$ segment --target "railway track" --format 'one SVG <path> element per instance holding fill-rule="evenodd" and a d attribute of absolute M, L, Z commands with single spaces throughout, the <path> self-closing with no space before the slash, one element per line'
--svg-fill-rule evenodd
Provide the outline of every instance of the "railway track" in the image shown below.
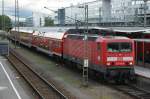
<path fill-rule="evenodd" d="M 135 98 L 136 99 L 150 99 L 150 92 L 147 92 L 147 91 L 140 88 L 136 87 L 136 85 L 129 85 L 131 84 L 123 85 L 110 85 L 105 83 L 104 85 L 109 86 L 114 89 L 118 90 L 130 96 Z M 67 97 L 63 95 L 63 94 L 58 91 L 58 94 L 57 92 L 57 88 L 54 94 L 49 94 L 48 98 L 46 95 L 47 98 L 43 98 L 43 93 L 41 96 L 41 93 L 36 89 L 38 88 L 34 88 L 40 96 L 44 99 L 67 99 Z M 17 61 L 21 61 L 21 65 L 23 63 L 23 65 L 27 65 L 25 64 L 26 62 L 22 62 L 21 57 L 22 56 L 14 55 L 17 53 L 12 50 L 10 50 L 10 53 L 9 60 L 13 62 L 10 62 L 15 65 L 16 62 L 18 65 L 19 65 Z M 20 68 L 22 69 L 22 65 L 21 67 L 16 65 L 15 67 L 21 74 L 22 72 L 22 70 L 20 72 Z M 27 76 L 26 75 L 22 76 L 26 79 L 29 79 L 25 77 Z M 29 66 L 23 66 L 25 67 L 30 69 Z M 15 62 L 14 59 L 11 58 L 17 58 Z M 50 87 L 50 86 L 48 83 L 48 87 Z M 23 71 L 24 71 L 26 72 L 24 68 Z M 29 83 L 31 82 L 27 80 Z M 36 81 L 34 82 L 38 82 L 40 81 Z M 32 84 L 29 85 L 33 86 Z M 32 68 L 31 71 L 33 71 Z M 38 73 L 37 76 L 39 76 Z M 56 88 L 52 89 L 55 90 L 55 89 Z M 38 84 L 37 86 L 39 86 Z M 70 97 L 68 98 L 70 99 Z M 45 83 L 45 80 L 44 81 Z M 52 98 L 49 98 L 50 97 Z"/>
<path fill-rule="evenodd" d="M 133 97 L 136 99 L 150 99 L 150 92 L 147 91 L 137 87 L 136 85 L 132 85 L 128 84 L 126 85 L 116 85 L 112 88 L 114 88 L 120 91 Z"/>
<path fill-rule="evenodd" d="M 12 49 L 10 50 L 10 54 L 8 58 L 8 59 L 11 63 L 16 69 L 25 79 L 32 87 L 38 94 L 42 99 L 68 99 L 65 95 L 58 90 L 57 90 L 55 86 L 51 84 L 42 77 L 39 74 L 29 67 L 30 62 L 28 65 L 25 61 L 24 63 L 25 60 L 23 60 L 22 56 L 16 54 L 16 52 Z"/>

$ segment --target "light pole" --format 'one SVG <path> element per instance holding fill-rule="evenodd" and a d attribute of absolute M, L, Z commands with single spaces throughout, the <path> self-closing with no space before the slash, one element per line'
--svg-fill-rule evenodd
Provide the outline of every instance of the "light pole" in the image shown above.
<path fill-rule="evenodd" d="M 19 1 L 17 0 L 16 4 L 17 2 L 17 23 L 18 27 L 17 25 L 18 29 L 18 34 L 17 32 L 18 36 L 18 40 L 19 42 L 18 42 L 20 46 L 20 37 L 19 26 L 20 25 L 19 22 Z"/>
<path fill-rule="evenodd" d="M 17 45 L 16 46 L 17 40 L 16 42 L 17 37 L 16 28 L 16 22 L 17 24 L 16 19 L 17 14 L 16 16 L 17 9 L 16 5 L 17 7 L 16 2 L 18 1 L 15 0 L 15 49 Z"/>

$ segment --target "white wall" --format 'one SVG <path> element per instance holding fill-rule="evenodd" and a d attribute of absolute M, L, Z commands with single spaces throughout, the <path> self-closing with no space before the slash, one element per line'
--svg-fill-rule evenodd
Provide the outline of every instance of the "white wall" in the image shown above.
<path fill-rule="evenodd" d="M 45 21 L 45 17 L 49 16 L 48 15 L 41 13 L 37 12 L 33 12 L 33 23 L 34 27 L 38 27 L 42 26 L 40 27 L 44 26 L 45 22 L 44 19 Z M 40 25 L 40 21 L 41 19 L 41 23 Z"/>

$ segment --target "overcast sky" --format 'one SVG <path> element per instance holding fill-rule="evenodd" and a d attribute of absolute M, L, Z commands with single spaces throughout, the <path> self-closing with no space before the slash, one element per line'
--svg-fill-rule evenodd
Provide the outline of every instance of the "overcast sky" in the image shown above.
<path fill-rule="evenodd" d="M 53 13 L 49 11 L 45 9 L 44 10 L 44 6 L 45 6 L 51 9 L 56 10 L 59 8 L 64 7 L 70 6 L 71 4 L 75 5 L 79 3 L 89 2 L 92 1 L 96 1 L 94 0 L 17 0 L 19 1 L 20 15 L 22 17 L 27 17 L 32 15 L 32 12 L 40 12 L 48 14 L 49 14 Z M 13 16 L 14 15 L 14 11 L 15 7 L 14 8 L 15 2 L 15 0 L 4 0 L 5 4 L 5 13 L 10 16 Z M 0 15 L 1 13 L 1 6 L 3 5 L 0 5 Z M 0 2 L 2 2 L 2 0 L 0 0 Z M 1 4 L 3 3 L 0 3 Z"/>

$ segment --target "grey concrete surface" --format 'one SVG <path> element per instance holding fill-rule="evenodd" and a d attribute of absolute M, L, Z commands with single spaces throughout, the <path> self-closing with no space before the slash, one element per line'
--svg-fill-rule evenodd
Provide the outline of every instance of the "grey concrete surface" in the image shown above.
<path fill-rule="evenodd" d="M 18 80 L 19 78 L 20 77 L 16 76 L 15 72 L 11 70 L 13 69 L 10 68 L 10 65 L 8 61 L 4 57 L 0 57 L 0 99 L 33 99 L 33 97 L 29 97 L 31 96 L 27 93 L 28 91 L 24 89 L 24 86 L 22 82 Z"/>

